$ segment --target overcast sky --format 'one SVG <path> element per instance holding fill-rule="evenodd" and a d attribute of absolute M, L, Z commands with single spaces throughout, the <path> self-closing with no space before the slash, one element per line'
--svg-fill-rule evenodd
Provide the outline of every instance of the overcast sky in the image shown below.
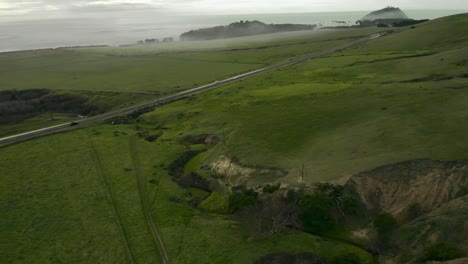
<path fill-rule="evenodd" d="M 152 9 L 169 14 L 174 13 L 196 14 L 205 13 L 211 14 L 260 13 L 314 12 L 335 11 L 348 11 L 373 10 L 382 8 L 388 6 L 397 6 L 403 9 L 451 9 L 468 10 L 468 0 L 354 0 L 234 0 L 228 1 L 224 0 L 0 0 L 0 16 L 9 16 L 28 15 L 28 17 L 46 15 L 64 15 L 84 14 L 91 12 L 137 9 Z"/>

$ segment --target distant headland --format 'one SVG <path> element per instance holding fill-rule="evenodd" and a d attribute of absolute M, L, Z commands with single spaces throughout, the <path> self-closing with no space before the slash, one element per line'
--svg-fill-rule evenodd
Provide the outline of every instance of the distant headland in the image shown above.
<path fill-rule="evenodd" d="M 204 28 L 183 33 L 180 37 L 180 40 L 184 41 L 205 40 L 223 39 L 264 34 L 272 33 L 285 32 L 309 30 L 313 30 L 317 28 L 317 25 L 297 24 L 266 24 L 255 19 L 254 21 L 243 21 L 232 23 L 226 26 L 219 26 L 208 28 Z"/>
<path fill-rule="evenodd" d="M 356 22 L 362 26 L 378 26 L 382 27 L 395 26 L 406 26 L 421 23 L 428 20 L 415 20 L 408 17 L 400 8 L 396 7 L 388 7 L 371 12 Z"/>

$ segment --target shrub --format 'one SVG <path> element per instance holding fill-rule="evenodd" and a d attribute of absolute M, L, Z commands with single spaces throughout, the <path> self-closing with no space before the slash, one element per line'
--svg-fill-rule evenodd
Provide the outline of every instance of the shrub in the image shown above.
<path fill-rule="evenodd" d="M 463 251 L 459 248 L 457 246 L 442 242 L 441 242 L 434 244 L 426 249 L 423 256 L 422 260 L 425 261 L 446 261 L 455 259 L 459 258 L 463 256 Z"/>
<path fill-rule="evenodd" d="M 258 193 L 251 189 L 246 190 L 242 188 L 240 189 L 234 190 L 234 191 L 229 197 L 229 212 L 233 213 L 236 212 L 245 207 L 253 205 L 256 203 L 258 197 Z"/>
<path fill-rule="evenodd" d="M 353 215 L 357 215 L 359 212 L 359 205 L 357 201 L 352 197 L 348 196 L 344 196 L 342 199 L 341 204 L 342 202 L 342 207 L 345 213 Z"/>
<path fill-rule="evenodd" d="M 269 254 L 254 262 L 256 264 L 295 264 L 293 263 L 300 264 L 325 264 L 326 262 L 325 258 L 308 252 L 300 253 L 294 255 L 287 253 L 273 253 Z"/>
<path fill-rule="evenodd" d="M 191 187 L 200 189 L 206 191 L 211 191 L 210 184 L 210 182 L 206 179 L 199 175 L 199 174 L 193 172 L 188 175 L 184 175 L 178 178 L 178 180 L 179 184 L 185 187 Z"/>
<path fill-rule="evenodd" d="M 398 226 L 398 224 L 394 217 L 391 214 L 387 213 L 380 213 L 374 220 L 374 226 L 378 232 L 379 236 L 385 236 L 389 234 L 395 230 Z"/>
<path fill-rule="evenodd" d="M 406 212 L 406 220 L 411 220 L 415 219 L 424 214 L 423 210 L 419 204 L 417 203 L 415 203 L 408 207 L 408 208 Z"/>
<path fill-rule="evenodd" d="M 398 223 L 392 215 L 388 213 L 380 213 L 374 220 L 374 227 L 376 230 L 378 235 L 377 240 L 377 244 L 381 249 L 385 249 L 391 247 L 391 238 L 394 230 L 398 227 Z"/>
<path fill-rule="evenodd" d="M 274 193 L 280 189 L 280 185 L 279 183 L 275 185 L 272 185 L 268 184 L 263 187 L 263 193 L 267 193 L 271 194 Z"/>
<path fill-rule="evenodd" d="M 333 264 L 358 264 L 362 263 L 359 257 L 356 255 L 352 253 L 348 253 L 334 258 L 330 263 Z"/>

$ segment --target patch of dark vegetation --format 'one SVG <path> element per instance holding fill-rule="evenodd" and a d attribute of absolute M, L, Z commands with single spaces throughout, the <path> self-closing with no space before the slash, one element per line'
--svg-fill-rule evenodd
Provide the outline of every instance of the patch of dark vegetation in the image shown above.
<path fill-rule="evenodd" d="M 254 189 L 248 189 L 244 186 L 238 186 L 232 188 L 232 194 L 230 194 L 229 199 L 229 211 L 230 213 L 234 213 L 246 207 L 251 206 L 255 204 L 259 195 Z"/>
<path fill-rule="evenodd" d="M 343 187 L 330 184 L 317 184 L 313 190 L 297 189 L 280 189 L 276 186 L 266 188 L 274 192 L 268 192 L 257 193 L 255 190 L 240 186 L 233 189 L 233 193 L 229 196 L 229 212 L 234 214 L 234 218 L 241 222 L 249 232 L 252 237 L 259 238 L 269 237 L 275 234 L 288 230 L 300 230 L 317 235 L 328 235 L 344 229 L 348 219 L 358 215 L 359 211 L 357 205 L 357 201 L 343 193 Z"/>
<path fill-rule="evenodd" d="M 221 39 L 255 35 L 272 33 L 294 31 L 312 30 L 316 28 L 316 25 L 285 24 L 266 24 L 259 21 L 242 21 L 238 22 L 232 23 L 226 26 L 220 26 L 209 28 L 205 28 L 196 30 L 192 30 L 181 35 L 180 38 L 183 41 L 189 41 Z"/>
<path fill-rule="evenodd" d="M 262 189 L 263 193 L 267 193 L 272 194 L 279 190 L 281 185 L 278 183 L 279 184 L 272 185 L 268 184 L 263 187 Z"/>
<path fill-rule="evenodd" d="M 183 175 L 184 171 L 185 165 L 188 162 L 193 158 L 201 152 L 198 151 L 187 151 L 183 153 L 177 158 L 177 159 L 168 166 L 169 175 L 174 179 L 179 177 Z"/>
<path fill-rule="evenodd" d="M 459 90 L 466 89 L 468 88 L 468 86 L 464 86 L 462 87 L 447 87 L 447 89 Z"/>
<path fill-rule="evenodd" d="M 396 220 L 391 214 L 383 212 L 375 217 L 373 223 L 374 228 L 377 232 L 377 236 L 373 244 L 381 250 L 386 250 L 392 248 L 391 242 L 394 231 L 398 228 L 399 224 Z"/>
<path fill-rule="evenodd" d="M 139 137 L 144 139 L 149 142 L 153 142 L 160 138 L 164 133 L 163 131 L 149 132 L 151 131 L 139 131 L 137 134 Z"/>
<path fill-rule="evenodd" d="M 194 172 L 193 172 L 188 175 L 182 175 L 177 178 L 177 182 L 182 186 L 185 187 L 189 187 L 196 188 L 209 192 L 211 192 L 210 182 L 206 179 L 202 177 L 198 174 Z"/>
<path fill-rule="evenodd" d="M 437 54 L 435 53 L 423 53 L 425 54 L 420 54 L 410 55 L 400 56 L 382 59 L 380 59 L 369 61 L 359 61 L 348 65 L 347 67 L 369 64 L 383 62 L 395 60 L 399 60 L 403 59 L 414 58 L 430 56 Z"/>
<path fill-rule="evenodd" d="M 88 102 L 88 98 L 83 96 L 71 94 L 56 93 L 50 90 L 44 89 L 33 89 L 29 90 L 14 90 L 0 91 L 0 124 L 20 122 L 29 118 L 40 115 L 45 113 L 49 113 L 52 120 L 54 113 L 65 113 L 79 115 L 92 115 L 97 114 L 99 109 L 94 105 Z"/>
<path fill-rule="evenodd" d="M 357 201 L 351 196 L 345 194 L 343 186 L 327 184 L 317 184 L 314 192 L 310 194 L 304 194 L 298 199 L 297 203 L 303 212 L 302 219 L 305 231 L 314 234 L 326 234 L 340 229 L 345 225 L 347 218 L 358 217 L 361 211 Z"/>
<path fill-rule="evenodd" d="M 312 253 L 305 252 L 294 254 L 280 252 L 277 253 L 273 253 L 266 255 L 262 257 L 258 260 L 253 263 L 256 264 L 325 264 L 327 260 L 323 257 Z"/>
<path fill-rule="evenodd" d="M 293 230 L 301 229 L 302 225 L 300 214 L 300 208 L 294 204 L 288 203 L 279 197 L 273 196 L 266 197 L 266 198 L 257 200 L 256 196 L 239 196 L 245 199 L 241 202 L 252 204 L 237 212 L 235 216 L 246 228 L 251 236 L 257 238 L 267 238 L 284 231 L 288 229 Z"/>
<path fill-rule="evenodd" d="M 348 253 L 348 254 L 341 255 L 334 258 L 332 260 L 330 263 L 331 264 L 358 264 L 362 263 L 361 259 L 356 255 L 352 253 Z"/>
<path fill-rule="evenodd" d="M 196 188 L 208 192 L 212 192 L 215 187 L 211 185 L 213 184 L 209 180 L 194 172 L 192 172 L 188 175 L 184 174 L 185 166 L 186 163 L 196 156 L 202 152 L 200 151 L 186 151 L 179 156 L 175 161 L 168 166 L 169 175 L 171 176 L 172 180 L 181 186 L 185 188 Z"/>
<path fill-rule="evenodd" d="M 424 252 L 424 254 L 421 260 L 424 261 L 447 261 L 452 260 L 463 257 L 464 255 L 463 250 L 461 250 L 458 246 L 447 243 L 441 242 L 439 242 L 428 247 Z"/>
<path fill-rule="evenodd" d="M 420 20 L 405 20 L 398 22 L 393 23 L 392 26 L 395 27 L 402 27 L 415 25 L 430 21 L 429 19 L 424 19 Z"/>
<path fill-rule="evenodd" d="M 457 66 L 466 66 L 468 63 L 468 59 L 464 59 L 460 61 L 454 64 Z"/>
<path fill-rule="evenodd" d="M 148 182 L 152 184 L 156 184 L 157 183 L 156 179 L 150 179 Z"/>
<path fill-rule="evenodd" d="M 407 222 L 411 221 L 425 214 L 424 210 L 423 209 L 419 203 L 413 203 L 406 209 L 404 215 L 405 213 L 404 220 Z"/>
<path fill-rule="evenodd" d="M 183 137 L 182 140 L 187 142 L 191 144 L 198 144 L 215 145 L 220 141 L 219 137 L 215 135 L 207 134 L 203 134 L 199 135 L 188 135 Z"/>
<path fill-rule="evenodd" d="M 181 203 L 182 201 L 183 200 L 174 195 L 170 195 L 168 198 L 169 201 L 176 203 Z"/>
<path fill-rule="evenodd" d="M 428 82 L 435 81 L 433 82 L 441 81 L 445 81 L 455 79 L 460 79 L 458 78 L 464 79 L 468 78 L 468 74 L 451 75 L 447 76 L 448 75 L 441 75 L 436 74 L 422 78 L 419 78 L 407 80 L 405 80 L 397 82 L 384 82 L 381 84 L 401 83 L 411 83 Z"/>
<path fill-rule="evenodd" d="M 147 108 L 146 108 L 130 113 L 126 116 L 128 120 L 129 119 L 132 119 L 137 121 L 138 123 L 139 121 L 139 119 L 138 119 L 141 115 L 152 112 L 156 109 L 153 107 L 149 107 Z"/>

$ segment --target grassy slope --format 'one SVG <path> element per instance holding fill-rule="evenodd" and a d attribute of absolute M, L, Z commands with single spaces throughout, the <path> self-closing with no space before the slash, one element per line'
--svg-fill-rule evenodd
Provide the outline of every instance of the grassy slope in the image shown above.
<path fill-rule="evenodd" d="M 16 89 L 46 88 L 53 89 L 107 91 L 165 91 L 173 89 L 188 89 L 199 85 L 258 68 L 264 65 L 288 59 L 291 57 L 332 47 L 360 36 L 372 34 L 376 29 L 361 29 L 347 32 L 343 35 L 333 31 L 321 33 L 308 34 L 298 39 L 287 38 L 273 35 L 267 38 L 275 40 L 266 46 L 265 41 L 259 42 L 253 41 L 251 45 L 244 44 L 231 45 L 223 44 L 227 49 L 218 49 L 222 46 L 202 43 L 193 45 L 207 45 L 201 50 L 190 52 L 192 46 L 187 46 L 182 43 L 167 44 L 162 45 L 162 53 L 158 46 L 149 45 L 152 49 L 145 47 L 85 49 L 70 49 L 46 50 L 6 53 L 0 54 L 0 64 L 6 67 L 0 67 L 1 90 Z M 174 50 L 164 50 L 164 47 L 174 47 Z M 250 42 L 248 37 L 245 42 Z"/>
<path fill-rule="evenodd" d="M 376 29 L 361 29 L 346 31 L 341 30 L 318 32 L 273 34 L 235 39 L 227 41 L 216 41 L 188 43 L 184 42 L 116 48 L 92 48 L 43 50 L 7 53 L 0 54 L 0 90 L 45 88 L 57 90 L 62 93 L 74 93 L 89 97 L 91 102 L 107 110 L 123 107 L 221 79 L 301 55 L 333 47 L 361 36 L 368 35 L 376 31 Z M 36 117 L 20 123 L 1 125 L 0 137 L 37 129 L 59 123 L 71 121 L 74 117 L 55 122 L 48 121 L 46 117 Z M 146 91 L 165 94 L 153 94 L 133 93 Z"/>
<path fill-rule="evenodd" d="M 307 181 L 332 180 L 381 165 L 417 158 L 452 159 L 468 158 L 466 150 L 468 139 L 464 135 L 468 129 L 468 111 L 466 107 L 468 95 L 467 80 L 464 75 L 467 71 L 467 50 L 460 45 L 461 29 L 467 26 L 468 20 L 466 15 L 443 19 L 420 25 L 421 29 L 408 29 L 399 34 L 375 40 L 366 45 L 288 68 L 170 105 L 143 116 L 148 123 L 161 123 L 174 129 L 174 135 L 180 134 L 213 133 L 226 136 L 226 147 L 212 150 L 212 159 L 224 151 L 246 164 L 283 167 L 291 172 L 286 181 L 297 184 L 300 164 L 306 163 Z M 393 42 L 402 43 L 409 33 L 413 38 L 425 38 L 428 43 L 440 42 L 439 33 L 444 36 L 446 31 L 454 31 L 450 38 L 444 38 L 444 44 L 452 41 L 453 45 L 438 46 L 431 49 L 414 49 L 413 46 L 393 48 Z M 449 80 L 433 81 L 441 77 L 455 77 Z M 174 118 L 180 113 L 186 113 L 183 119 Z M 418 78 L 423 80 L 406 82 Z M 432 34 L 427 36 L 429 30 Z"/>
<path fill-rule="evenodd" d="M 43 138 L 0 149 L 2 173 L 0 231 L 2 245 L 0 255 L 9 263 L 30 263 L 35 261 L 82 262 L 126 263 L 127 258 L 120 234 L 97 170 L 99 165 L 110 186 L 128 243 L 137 263 L 158 263 L 159 258 L 148 228 L 145 224 L 137 189 L 137 178 L 130 154 L 130 137 L 137 132 L 132 125 L 111 126 L 102 125 Z M 153 214 L 168 252 L 171 263 L 249 263 L 267 253 L 277 251 L 309 251 L 330 257 L 346 252 L 353 252 L 368 260 L 369 255 L 354 247 L 321 239 L 313 236 L 299 233 L 282 235 L 270 240 L 250 240 L 235 222 L 222 216 L 202 212 L 189 206 L 185 200 L 188 190 L 182 189 L 167 176 L 167 171 L 160 166 L 171 162 L 186 149 L 177 142 L 160 140 L 152 144 L 138 138 L 136 148 L 139 153 L 142 171 L 148 181 L 147 186 L 152 204 Z M 177 197 L 183 201 L 179 203 L 170 201 L 169 197 Z M 96 149 L 98 159 L 92 156 L 92 148 Z M 156 179 L 156 184 L 149 183 L 149 179 Z M 68 142 L 80 142 L 75 145 Z M 48 159 L 40 157 L 57 157 Z"/>
<path fill-rule="evenodd" d="M 82 90 L 127 91 L 165 91 L 177 86 L 187 89 L 198 83 L 204 83 L 234 74 L 260 67 L 258 65 L 233 63 L 179 60 L 171 56 L 163 56 L 155 58 L 147 57 L 122 57 L 97 54 L 78 53 L 70 50 L 55 50 L 53 51 L 33 51 L 21 53 L 9 53 L 0 55 L 0 64 L 9 65 L 9 67 L 2 67 L 0 74 L 2 81 L 2 89 L 19 89 L 38 88 Z"/>
<path fill-rule="evenodd" d="M 281 235 L 270 240 L 249 240 L 237 224 L 221 216 L 205 213 L 192 208 L 185 202 L 188 193 L 170 180 L 164 167 L 177 158 L 187 148 L 177 140 L 184 134 L 215 133 L 226 138 L 225 144 L 220 144 L 208 153 L 206 157 L 213 158 L 225 151 L 247 164 L 284 167 L 291 171 L 286 181 L 297 182 L 297 169 L 303 161 L 308 169 L 307 182 L 332 179 L 360 170 L 401 160 L 424 157 L 447 159 L 466 158 L 468 120 L 466 79 L 460 78 L 443 81 L 399 83 L 409 79 L 438 75 L 457 75 L 465 70 L 467 57 L 459 45 L 439 47 L 435 55 L 402 59 L 396 57 L 419 54 L 427 49 L 392 49 L 394 35 L 355 49 L 312 61 L 188 99 L 159 109 L 142 117 L 149 129 L 159 125 L 169 128 L 162 138 L 152 144 L 139 139 L 137 148 L 140 153 L 141 169 L 148 179 L 156 179 L 156 184 L 147 184 L 153 202 L 153 213 L 173 263 L 248 263 L 266 253 L 276 251 L 309 251 L 331 257 L 342 252 L 356 252 L 364 258 L 369 256 L 358 249 L 304 234 Z M 10 261 L 22 259 L 27 263 L 37 259 L 48 261 L 119 262 L 127 258 L 115 220 L 96 171 L 96 160 L 90 158 L 90 141 L 94 144 L 100 158 L 102 167 L 111 184 L 130 246 L 138 260 L 157 260 L 158 256 L 145 225 L 138 197 L 136 176 L 133 170 L 129 150 L 130 135 L 136 133 L 132 126 L 115 126 L 102 125 L 39 139 L 0 149 L 0 166 L 2 170 L 0 235 L 1 243 L 9 246 L 0 248 L 0 255 Z M 443 24 L 455 19 L 466 29 L 467 15 L 433 22 L 418 27 L 434 27 L 433 39 L 437 38 L 437 32 L 452 30 Z M 175 196 L 183 201 L 178 203 L 169 200 Z M 450 38 L 455 42 L 462 37 L 454 35 Z M 415 74 L 408 73 L 408 69 L 415 70 Z M 360 61 L 364 63 L 351 66 Z"/>

